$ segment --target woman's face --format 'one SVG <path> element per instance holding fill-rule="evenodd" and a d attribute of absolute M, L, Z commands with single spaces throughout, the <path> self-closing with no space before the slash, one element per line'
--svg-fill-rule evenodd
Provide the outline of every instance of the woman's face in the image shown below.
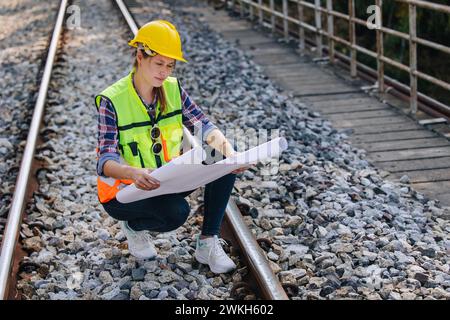
<path fill-rule="evenodd" d="M 144 58 L 141 52 L 139 50 L 138 55 L 139 71 L 147 84 L 153 87 L 160 87 L 165 79 L 170 76 L 174 68 L 175 64 L 175 59 L 169 58 L 165 56 L 159 55 L 159 54 L 153 57 Z"/>

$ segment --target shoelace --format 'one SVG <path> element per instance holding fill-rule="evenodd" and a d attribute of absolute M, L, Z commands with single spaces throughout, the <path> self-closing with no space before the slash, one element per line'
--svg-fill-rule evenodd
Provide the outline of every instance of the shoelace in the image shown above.
<path fill-rule="evenodd" d="M 209 255 L 210 256 L 213 252 L 217 254 L 217 256 L 226 256 L 226 254 L 223 249 L 222 246 L 223 245 L 228 245 L 228 244 L 224 239 L 220 238 L 215 238 L 218 240 L 215 240 L 213 246 L 212 250 L 210 250 Z"/>
<path fill-rule="evenodd" d="M 135 233 L 135 236 L 138 237 L 139 240 L 143 240 L 147 242 L 149 242 L 153 239 L 152 238 L 151 234 L 147 231 L 140 231 Z"/>

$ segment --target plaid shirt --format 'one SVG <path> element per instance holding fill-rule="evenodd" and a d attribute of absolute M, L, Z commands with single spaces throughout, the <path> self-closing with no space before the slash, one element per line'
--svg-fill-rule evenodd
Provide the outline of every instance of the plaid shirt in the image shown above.
<path fill-rule="evenodd" d="M 120 156 L 118 149 L 118 135 L 116 114 L 112 105 L 107 99 L 102 98 L 100 102 L 98 117 L 98 154 L 97 171 L 98 175 L 103 175 L 103 166 L 107 160 L 111 160 L 119 162 Z M 217 128 L 205 115 L 202 111 L 189 96 L 185 90 L 181 87 L 182 109 L 182 121 L 184 126 L 193 134 L 201 127 L 202 131 L 202 139 L 204 142 L 206 138 L 211 131 Z M 150 115 L 154 116 L 157 99 L 156 94 L 151 104 L 148 104 L 140 97 L 149 114 Z"/>

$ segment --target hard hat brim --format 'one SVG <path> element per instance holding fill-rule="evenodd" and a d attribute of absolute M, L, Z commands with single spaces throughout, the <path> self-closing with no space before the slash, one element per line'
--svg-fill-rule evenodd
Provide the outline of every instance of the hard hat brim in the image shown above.
<path fill-rule="evenodd" d="M 156 52 L 159 54 L 166 57 L 170 58 L 187 63 L 189 62 L 182 57 L 177 56 L 169 54 L 166 54 L 162 52 Z M 134 39 L 128 42 L 128 44 L 129 46 L 137 48 L 138 46 L 138 41 L 137 41 Z"/>

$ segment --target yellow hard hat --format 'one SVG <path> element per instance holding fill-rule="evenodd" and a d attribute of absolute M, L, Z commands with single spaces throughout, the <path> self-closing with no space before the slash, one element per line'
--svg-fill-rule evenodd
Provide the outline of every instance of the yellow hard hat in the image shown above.
<path fill-rule="evenodd" d="M 183 57 L 180 37 L 174 25 L 165 20 L 156 20 L 148 23 L 141 27 L 134 38 L 128 44 L 133 47 L 138 47 L 139 43 L 143 45 L 144 49 L 149 49 L 164 56 L 185 62 L 187 62 Z"/>

